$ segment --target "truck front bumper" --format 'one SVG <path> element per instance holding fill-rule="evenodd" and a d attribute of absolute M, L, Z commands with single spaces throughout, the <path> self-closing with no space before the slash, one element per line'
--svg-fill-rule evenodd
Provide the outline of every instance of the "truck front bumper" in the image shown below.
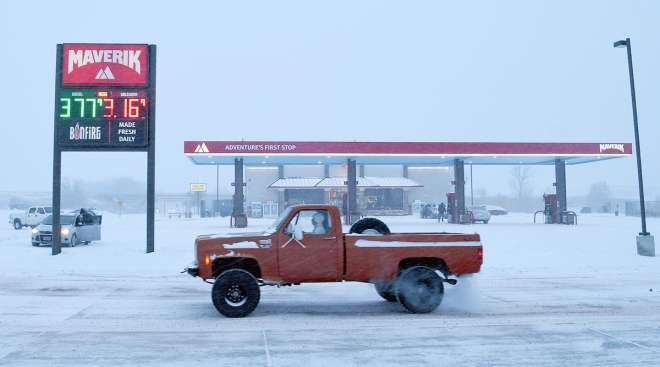
<path fill-rule="evenodd" d="M 183 272 L 185 272 L 189 274 L 190 276 L 197 277 L 199 274 L 199 269 L 196 262 L 193 262 L 190 266 L 185 268 Z"/>
<path fill-rule="evenodd" d="M 198 275 L 198 268 L 196 267 L 192 268 L 187 268 L 186 271 L 188 274 L 194 277 L 197 277 Z"/>

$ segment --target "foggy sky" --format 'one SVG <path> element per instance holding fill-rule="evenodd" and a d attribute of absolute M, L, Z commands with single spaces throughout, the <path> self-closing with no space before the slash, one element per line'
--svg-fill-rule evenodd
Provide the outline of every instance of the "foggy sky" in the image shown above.
<path fill-rule="evenodd" d="M 632 37 L 646 183 L 651 198 L 660 194 L 660 129 L 657 124 L 660 117 L 660 3 L 652 1 L 531 1 L 491 2 L 352 1 L 176 2 L 47 2 L 2 0 L 0 7 L 0 136 L 1 190 L 49 190 L 51 186 L 55 51 L 57 42 L 117 42 L 158 44 L 157 99 L 157 191 L 185 191 L 189 181 L 214 182 L 215 168 L 194 166 L 183 154 L 183 140 L 319 140 L 442 141 L 633 142 L 633 133 L 625 50 L 611 48 L 613 40 Z M 63 176 L 96 180 L 119 175 L 145 180 L 146 157 L 143 153 L 64 153 Z M 605 180 L 614 188 L 634 192 L 637 184 L 633 157 L 568 168 L 568 195 L 585 193 L 592 181 Z M 488 187 L 488 193 L 508 193 L 509 167 L 474 167 L 475 187 Z M 551 189 L 553 166 L 534 168 L 535 193 Z M 230 181 L 230 169 L 222 169 L 224 185 Z"/>

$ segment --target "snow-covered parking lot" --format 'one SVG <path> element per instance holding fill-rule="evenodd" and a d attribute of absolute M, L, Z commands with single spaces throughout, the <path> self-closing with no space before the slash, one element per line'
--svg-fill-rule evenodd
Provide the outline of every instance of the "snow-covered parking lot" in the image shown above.
<path fill-rule="evenodd" d="M 488 225 L 454 226 L 411 217 L 383 218 L 394 231 L 457 231 L 481 233 L 484 246 L 484 265 L 481 274 L 448 288 L 443 305 L 431 315 L 408 315 L 400 306 L 382 301 L 370 285 L 349 283 L 303 285 L 283 288 L 262 287 L 262 303 L 248 319 L 230 319 L 220 316 L 210 303 L 210 285 L 178 272 L 192 260 L 192 243 L 196 234 L 227 231 L 228 219 L 161 220 L 156 223 L 156 253 L 144 254 L 144 216 L 105 214 L 102 242 L 64 250 L 60 256 L 51 257 L 49 248 L 35 248 L 30 245 L 28 229 L 16 231 L 5 225 L 0 230 L 0 365 L 45 366 L 195 365 L 200 366 L 321 366 L 370 365 L 551 366 L 660 365 L 660 259 L 636 256 L 634 238 L 639 226 L 638 218 L 592 215 L 579 217 L 579 226 L 531 224 L 531 215 L 517 214 L 493 218 Z M 660 221 L 652 218 L 649 223 L 651 233 L 660 233 Z M 251 230 L 271 223 L 267 219 L 251 221 Z"/>

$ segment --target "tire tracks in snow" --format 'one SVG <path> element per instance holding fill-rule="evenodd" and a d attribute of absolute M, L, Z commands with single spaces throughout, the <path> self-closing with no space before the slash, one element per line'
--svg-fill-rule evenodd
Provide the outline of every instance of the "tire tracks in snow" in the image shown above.
<path fill-rule="evenodd" d="M 590 327 L 586 327 L 587 330 L 592 332 L 609 338 L 620 343 L 623 343 L 628 344 L 660 355 L 660 351 L 656 349 L 628 340 L 619 338 L 603 331 L 601 330 Z"/>

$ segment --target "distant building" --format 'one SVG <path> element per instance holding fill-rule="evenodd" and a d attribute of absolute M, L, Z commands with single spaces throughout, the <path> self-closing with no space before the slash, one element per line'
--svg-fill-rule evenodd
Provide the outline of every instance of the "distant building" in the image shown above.
<path fill-rule="evenodd" d="M 289 166 L 246 166 L 246 206 L 263 206 L 269 208 L 276 204 L 279 212 L 288 205 L 307 203 L 328 203 L 345 210 L 347 165 L 293 165 Z M 452 190 L 449 168 L 442 166 L 362 165 L 358 168 L 358 203 L 361 213 L 368 215 L 403 215 L 410 214 L 412 203 L 416 201 L 437 203 L 446 200 L 446 193 Z"/>

